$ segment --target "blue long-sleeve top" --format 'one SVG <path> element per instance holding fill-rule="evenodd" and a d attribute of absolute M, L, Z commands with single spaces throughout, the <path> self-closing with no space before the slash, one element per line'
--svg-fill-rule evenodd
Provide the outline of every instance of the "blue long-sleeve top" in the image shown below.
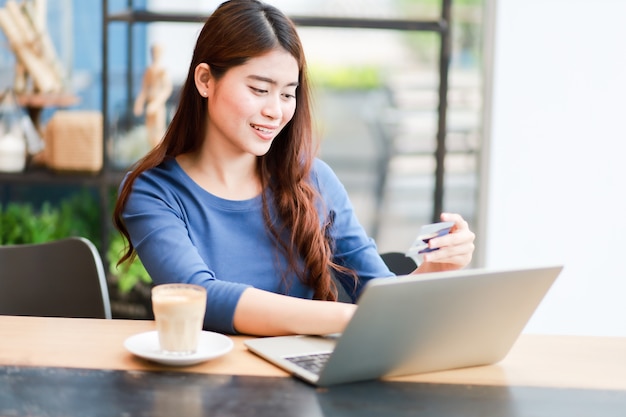
<path fill-rule="evenodd" d="M 261 196 L 246 200 L 236 201 L 220 198 L 203 189 L 189 177 L 174 159 L 168 159 L 160 165 L 141 174 L 136 180 L 122 215 L 136 251 L 155 284 L 178 282 L 197 284 L 207 288 L 207 304 L 204 329 L 227 333 L 236 333 L 233 323 L 234 310 L 242 293 L 248 286 L 297 297 L 311 299 L 314 291 L 302 284 L 295 274 L 287 277 L 288 286 L 284 285 L 282 276 L 288 262 L 274 244 L 263 221 Z M 335 219 L 329 235 L 334 244 L 334 261 L 355 270 L 359 279 L 356 289 L 351 278 L 337 277 L 355 302 L 367 280 L 393 275 L 379 256 L 374 241 L 368 237 L 357 219 L 345 188 L 328 165 L 320 160 L 316 160 L 312 170 L 312 179 L 322 198 L 320 217 L 323 222 L 331 212 Z"/>

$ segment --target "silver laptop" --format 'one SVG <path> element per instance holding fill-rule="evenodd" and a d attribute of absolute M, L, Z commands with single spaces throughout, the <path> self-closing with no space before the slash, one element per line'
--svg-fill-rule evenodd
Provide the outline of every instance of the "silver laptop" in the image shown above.
<path fill-rule="evenodd" d="M 247 349 L 313 385 L 322 386 L 386 377 L 421 373 L 496 363 L 505 357 L 548 290 L 562 270 L 562 266 L 510 270 L 467 269 L 456 271 L 375 279 L 369 282 L 358 301 L 357 311 L 341 335 L 309 336 L 305 335 L 249 339 L 245 342 Z"/>

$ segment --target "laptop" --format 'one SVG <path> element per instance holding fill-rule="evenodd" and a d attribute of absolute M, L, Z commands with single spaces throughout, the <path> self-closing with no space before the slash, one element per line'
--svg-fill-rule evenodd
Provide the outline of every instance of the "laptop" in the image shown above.
<path fill-rule="evenodd" d="M 341 334 L 322 336 L 300 335 L 256 338 L 245 341 L 246 347 L 252 352 L 312 385 L 323 386 L 381 378 L 492 364 L 498 362 L 505 357 L 545 295 L 562 270 L 562 266 L 543 267 L 509 270 L 466 269 L 453 271 L 373 279 L 366 285 L 359 300 L 356 312 Z"/>

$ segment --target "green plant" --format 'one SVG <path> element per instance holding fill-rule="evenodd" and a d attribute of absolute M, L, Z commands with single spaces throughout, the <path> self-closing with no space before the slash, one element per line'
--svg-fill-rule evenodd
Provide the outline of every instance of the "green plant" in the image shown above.
<path fill-rule="evenodd" d="M 82 236 L 92 241 L 97 247 L 101 247 L 101 238 L 99 208 L 97 201 L 91 193 L 86 189 L 76 193 L 54 205 L 49 202 L 44 202 L 38 207 L 30 203 L 22 203 L 12 202 L 0 207 L 0 245 L 17 244 L 42 243 L 71 236 Z M 124 248 L 124 242 L 120 234 L 116 233 L 111 235 L 109 247 L 106 252 L 106 262 L 121 293 L 127 293 L 140 282 L 151 283 L 151 278 L 137 257 L 132 263 L 117 267 L 117 263 Z"/>
<path fill-rule="evenodd" d="M 148 273 L 141 262 L 138 257 L 135 257 L 132 262 L 126 262 L 118 267 L 117 263 L 125 249 L 125 242 L 121 234 L 115 233 L 110 240 L 110 244 L 107 253 L 107 257 L 109 264 L 109 269 L 117 278 L 117 287 L 121 293 L 128 293 L 139 283 L 151 284 L 152 280 Z"/>
<path fill-rule="evenodd" d="M 43 206 L 41 215 L 35 217 L 33 207 L 29 205 L 19 205 L 14 203 L 10 203 L 0 209 L 0 244 L 13 244 L 36 243 L 44 242 L 55 238 L 55 234 L 49 230 L 50 223 L 55 224 L 54 216 L 49 213 L 50 210 L 48 206 Z"/>
<path fill-rule="evenodd" d="M 314 65 L 309 70 L 313 84 L 320 87 L 336 89 L 337 90 L 347 89 L 358 90 L 369 90 L 379 88 L 384 85 L 383 78 L 380 69 L 374 66 L 334 67 Z"/>
<path fill-rule="evenodd" d="M 70 236 L 83 236 L 95 242 L 99 240 L 99 231 L 97 217 L 97 206 L 90 195 L 85 190 L 62 202 L 58 206 L 54 206 L 49 202 L 45 202 L 38 208 L 29 203 L 9 203 L 4 206 L 0 206 L 0 244 L 17 244 L 40 243 Z"/>

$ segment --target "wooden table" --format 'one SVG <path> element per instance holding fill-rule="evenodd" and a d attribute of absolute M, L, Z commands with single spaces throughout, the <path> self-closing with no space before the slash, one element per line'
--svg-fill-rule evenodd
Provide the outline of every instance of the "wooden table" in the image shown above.
<path fill-rule="evenodd" d="M 74 319 L 0 316 L 0 367 L 5 374 L 0 374 L 0 415 L 39 415 L 20 401 L 20 389 L 29 392 L 24 401 L 49 403 L 31 388 L 41 379 L 48 385 L 81 384 L 81 378 L 85 379 L 84 387 L 87 392 L 90 380 L 94 387 L 109 378 L 116 378 L 124 392 L 137 388 L 129 387 L 128 375 L 144 380 L 143 386 L 151 387 L 150 396 L 163 392 L 163 381 L 180 381 L 173 385 L 179 389 L 186 384 L 201 396 L 204 411 L 217 405 L 211 392 L 232 397 L 241 396 L 239 406 L 259 394 L 258 403 L 249 415 L 291 415 L 297 407 L 312 403 L 310 415 L 376 415 L 372 404 L 393 403 L 393 407 L 377 410 L 388 415 L 436 415 L 440 416 L 505 415 L 588 415 L 619 416 L 626 415 L 626 338 L 522 335 L 504 361 L 494 365 L 403 377 L 317 389 L 290 377 L 284 372 L 249 352 L 243 344 L 244 336 L 232 337 L 235 347 L 228 355 L 200 364 L 183 368 L 163 366 L 135 357 L 124 349 L 123 342 L 130 335 L 155 329 L 153 321 Z M 260 414 L 259 405 L 274 397 L 282 399 Z M 124 402 L 94 405 L 94 416 L 101 407 L 124 407 Z M 231 413 L 224 412 L 220 415 L 248 415 L 244 409 L 233 407 Z M 67 403 L 59 413 L 71 415 L 72 403 Z M 423 404 L 426 408 L 422 411 L 437 410 L 435 414 L 417 413 Z M 22 377 L 22 383 L 11 383 L 16 375 Z M 3 408 L 3 400 L 12 404 L 10 408 Z M 72 401 L 84 401 L 82 393 Z M 169 400 L 175 403 L 183 398 L 178 396 Z M 107 411 L 118 413 L 121 409 L 115 408 Z M 549 413 L 552 409 L 561 411 L 555 414 Z M 346 409 L 346 401 L 353 403 Z M 129 399 L 129 404 L 140 407 Z M 143 398 L 134 395 L 128 398 Z"/>

